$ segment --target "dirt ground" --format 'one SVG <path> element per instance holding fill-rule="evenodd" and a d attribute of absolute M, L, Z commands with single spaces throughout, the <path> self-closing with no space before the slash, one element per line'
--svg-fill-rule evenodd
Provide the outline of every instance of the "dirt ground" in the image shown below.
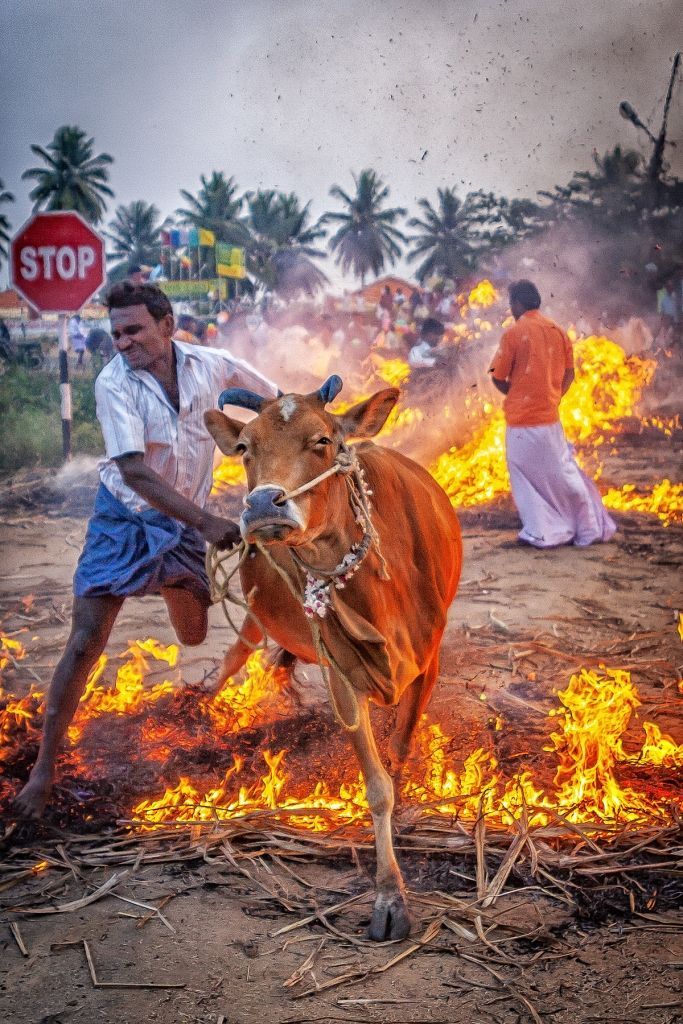
<path fill-rule="evenodd" d="M 471 907 L 476 899 L 475 864 L 470 852 L 428 857 L 402 846 L 399 814 L 399 855 L 411 893 L 415 924 L 411 941 L 375 947 L 362 941 L 372 900 L 372 850 L 363 843 L 322 860 L 302 855 L 295 868 L 266 856 L 250 860 L 249 876 L 224 857 L 141 866 L 120 883 L 115 894 L 75 911 L 39 916 L 10 913 L 11 907 L 69 904 L 87 891 L 78 870 L 55 881 L 50 870 L 0 891 L 0 1018 L 20 1024 L 163 1021 L 232 1024 L 350 1021 L 512 1024 L 516 1022 L 678 1024 L 683 1021 L 682 849 L 677 842 L 678 867 L 660 875 L 646 871 L 616 874 L 584 895 L 575 877 L 562 895 L 525 870 L 517 871 L 493 908 L 500 922 L 533 937 L 499 944 L 485 967 L 468 939 L 447 929 L 390 968 L 322 992 L 301 996 L 340 973 L 385 965 L 423 934 L 429 918 L 429 893 L 437 889 Z M 461 588 L 451 610 L 430 717 L 470 746 L 486 742 L 492 714 L 511 724 L 498 752 L 523 768 L 540 762 L 549 712 L 573 670 L 603 660 L 612 668 L 629 667 L 643 702 L 628 731 L 636 744 L 645 720 L 656 722 L 680 744 L 683 740 L 679 679 L 683 655 L 675 627 L 682 598 L 683 527 L 663 527 L 654 516 L 622 515 L 614 542 L 584 550 L 568 548 L 542 552 L 514 545 L 516 517 L 509 501 L 462 514 L 465 556 Z M 37 679 L 47 683 L 68 631 L 71 577 L 83 536 L 90 479 L 72 481 L 66 492 L 46 499 L 37 476 L 3 491 L 1 626 L 8 634 L 24 627 L 29 657 L 7 668 L 5 689 L 24 694 Z M 614 481 L 678 479 L 681 465 L 681 440 L 661 436 L 647 444 L 624 444 L 605 472 Z M 128 601 L 115 628 L 109 650 L 122 651 L 133 638 L 150 635 L 168 644 L 173 638 L 160 600 Z M 185 684 L 199 683 L 211 673 L 231 636 L 218 608 L 212 608 L 210 636 L 201 647 L 182 653 L 181 672 Z M 273 934 L 304 916 L 284 909 L 283 901 L 316 912 L 355 896 L 357 902 L 287 933 Z M 324 717 L 313 676 L 305 700 Z M 102 982 L 185 986 L 176 988 L 99 987 Z M 663 769 L 659 779 L 671 794 L 680 780 Z M 99 983 L 94 985 L 81 940 L 86 939 Z M 540 645 L 524 658 L 516 657 L 522 641 Z M 163 919 L 141 907 L 163 901 Z M 25 956 L 8 925 L 18 920 Z M 97 886 L 112 874 L 99 868 L 90 877 Z M 454 913 L 453 919 L 471 928 L 471 918 Z M 282 900 L 272 901 L 266 891 L 274 885 Z M 29 610 L 20 602 L 34 594 Z"/>

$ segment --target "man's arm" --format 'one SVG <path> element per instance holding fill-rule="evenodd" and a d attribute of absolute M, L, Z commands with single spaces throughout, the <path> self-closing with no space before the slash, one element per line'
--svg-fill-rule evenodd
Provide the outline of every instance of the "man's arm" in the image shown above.
<path fill-rule="evenodd" d="M 281 392 L 274 383 L 264 376 L 246 361 L 232 355 L 224 350 L 220 350 L 222 361 L 221 380 L 220 385 L 222 389 L 233 387 L 245 388 L 265 397 L 278 397 Z"/>
<path fill-rule="evenodd" d="M 213 515 L 190 501 L 180 494 L 144 463 L 142 453 L 131 453 L 115 459 L 124 482 L 128 486 L 153 507 L 159 511 L 197 529 L 206 541 L 221 547 L 230 547 L 239 542 L 240 532 L 237 524 L 229 520 Z"/>
<path fill-rule="evenodd" d="M 513 341 L 512 330 L 508 330 L 503 335 L 498 349 L 495 355 L 489 370 L 493 384 L 497 390 L 503 394 L 507 395 L 510 388 L 510 378 L 514 364 Z"/>
<path fill-rule="evenodd" d="M 563 377 L 561 387 L 561 395 L 563 396 L 567 391 L 573 382 L 575 378 L 575 372 L 573 368 L 566 368 Z"/>

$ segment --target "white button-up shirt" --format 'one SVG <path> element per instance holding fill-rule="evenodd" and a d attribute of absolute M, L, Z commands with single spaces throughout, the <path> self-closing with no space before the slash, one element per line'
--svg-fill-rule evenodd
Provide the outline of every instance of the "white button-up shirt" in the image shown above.
<path fill-rule="evenodd" d="M 126 454 L 142 453 L 146 464 L 167 483 L 186 498 L 203 508 L 211 488 L 214 442 L 204 423 L 204 411 L 215 408 L 221 391 L 229 387 L 243 387 L 268 397 L 277 395 L 277 387 L 245 362 L 224 351 L 173 341 L 177 359 L 177 375 L 180 408 L 177 413 L 160 383 L 146 370 L 132 370 L 120 352 L 103 368 L 95 383 L 97 414 L 103 434 L 107 458 L 99 463 L 100 480 L 110 492 L 129 509 L 138 513 L 150 507 L 144 499 L 124 483 L 115 459 Z"/>

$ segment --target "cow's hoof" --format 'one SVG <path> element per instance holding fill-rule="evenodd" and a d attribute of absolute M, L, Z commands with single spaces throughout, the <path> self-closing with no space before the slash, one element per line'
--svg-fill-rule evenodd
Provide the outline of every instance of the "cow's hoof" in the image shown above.
<path fill-rule="evenodd" d="M 396 893 L 390 896 L 378 895 L 368 931 L 368 937 L 374 941 L 399 940 L 406 938 L 410 934 L 411 923 L 405 898 L 401 893 Z"/>

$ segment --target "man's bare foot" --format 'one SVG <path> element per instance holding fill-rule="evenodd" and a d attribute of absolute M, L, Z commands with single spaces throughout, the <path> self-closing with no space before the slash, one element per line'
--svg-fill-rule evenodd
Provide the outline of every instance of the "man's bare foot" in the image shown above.
<path fill-rule="evenodd" d="M 48 775 L 32 774 L 25 786 L 17 795 L 14 801 L 14 811 L 21 817 L 36 819 L 41 817 L 48 801 L 52 790 L 52 781 Z"/>

